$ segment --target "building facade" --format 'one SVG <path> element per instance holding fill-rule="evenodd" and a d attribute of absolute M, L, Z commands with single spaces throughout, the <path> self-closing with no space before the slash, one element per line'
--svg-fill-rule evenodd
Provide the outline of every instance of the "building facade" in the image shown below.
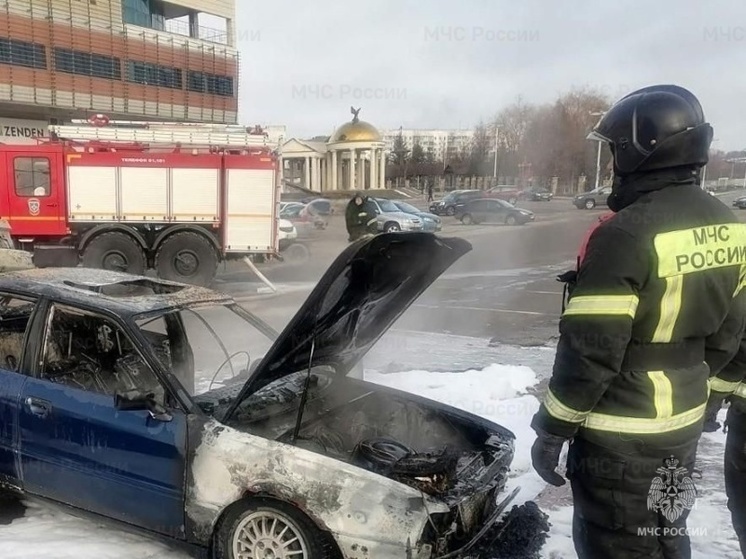
<path fill-rule="evenodd" d="M 6 0 L 0 4 L 0 142 L 32 142 L 35 135 L 44 135 L 48 124 L 103 113 L 113 119 L 222 123 L 233 124 L 237 122 L 239 59 L 235 44 L 235 0 L 22 0 Z M 215 27 L 204 25 L 204 20 Z"/>
<path fill-rule="evenodd" d="M 382 132 L 386 147 L 389 151 L 393 150 L 395 140 L 400 134 L 410 152 L 415 144 L 419 144 L 423 149 L 425 153 L 429 152 L 435 161 L 444 161 L 466 151 L 470 148 L 474 133 L 471 129 L 450 130 L 442 129 L 393 129 Z"/>
<path fill-rule="evenodd" d="M 282 145 L 282 162 L 281 167 L 284 182 L 304 187 L 308 191 L 323 192 L 342 190 L 368 190 L 385 188 L 386 161 L 387 155 L 381 134 L 372 124 L 358 119 L 356 111 L 353 120 L 342 125 L 328 138 L 319 138 L 312 140 L 289 139 Z"/>

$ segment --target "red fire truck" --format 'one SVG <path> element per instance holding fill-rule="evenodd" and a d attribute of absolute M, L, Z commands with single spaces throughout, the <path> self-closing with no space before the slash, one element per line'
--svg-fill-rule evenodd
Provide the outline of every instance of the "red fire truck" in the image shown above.
<path fill-rule="evenodd" d="M 0 145 L 0 164 L 6 171 L 0 173 L 0 219 L 8 220 L 16 247 L 33 252 L 35 265 L 41 267 L 79 265 L 142 274 L 152 267 L 162 278 L 202 285 L 210 284 L 221 261 L 233 258 L 258 255 L 270 256 L 278 253 L 279 157 L 261 130 L 235 132 L 229 127 L 217 128 L 207 125 L 178 125 L 159 123 L 114 123 L 101 117 L 91 123 L 50 126 L 50 140 L 39 140 L 38 145 Z"/>

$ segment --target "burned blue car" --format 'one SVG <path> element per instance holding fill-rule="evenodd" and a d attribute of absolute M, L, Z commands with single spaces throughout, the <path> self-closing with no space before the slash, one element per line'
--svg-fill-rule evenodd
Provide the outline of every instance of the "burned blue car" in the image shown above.
<path fill-rule="evenodd" d="M 452 557 L 477 545 L 515 495 L 504 489 L 514 451 L 514 434 L 499 425 L 439 403 L 364 381 L 356 367 L 362 357 L 424 290 L 471 247 L 461 239 L 441 239 L 426 233 L 395 233 L 366 238 L 350 245 L 337 259 L 281 334 L 226 296 L 206 289 L 112 272 L 84 269 L 29 270 L 0 275 L 0 487 L 3 493 L 65 505 L 70 512 L 114 523 L 183 546 L 197 556 L 227 559 L 250 557 L 311 559 L 420 558 Z"/>

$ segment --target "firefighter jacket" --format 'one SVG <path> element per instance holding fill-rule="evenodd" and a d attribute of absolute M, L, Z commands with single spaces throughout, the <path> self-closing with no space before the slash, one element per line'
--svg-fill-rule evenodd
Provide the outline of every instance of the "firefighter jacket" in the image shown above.
<path fill-rule="evenodd" d="M 545 399 L 531 424 L 534 428 L 568 438 L 578 435 L 605 444 L 610 434 L 616 440 L 656 435 L 656 440 L 684 441 L 700 435 L 708 396 L 710 373 L 716 374 L 734 357 L 746 325 L 746 290 L 742 291 L 743 271 L 746 266 L 746 228 L 724 204 L 695 185 L 695 179 L 664 182 L 659 175 L 630 186 L 640 190 L 636 200 L 597 227 L 591 236 L 570 300 L 560 319 L 560 334 L 554 368 Z"/>
<path fill-rule="evenodd" d="M 738 351 L 735 357 L 715 375 L 710 380 L 710 385 L 713 395 L 718 395 L 727 398 L 735 408 L 742 413 L 746 414 L 746 335 L 742 340 Z M 746 282 L 746 279 L 742 278 L 742 282 Z"/>

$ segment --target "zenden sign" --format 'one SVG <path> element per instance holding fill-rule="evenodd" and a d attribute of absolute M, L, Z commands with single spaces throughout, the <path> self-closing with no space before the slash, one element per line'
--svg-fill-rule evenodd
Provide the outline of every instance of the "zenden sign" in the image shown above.
<path fill-rule="evenodd" d="M 669 232 L 656 235 L 654 242 L 658 260 L 658 277 L 663 278 L 686 274 L 708 269 L 746 265 L 746 223 L 729 223 L 718 225 L 693 228 L 685 230 Z"/>
<path fill-rule="evenodd" d="M 8 118 L 0 117 L 0 142 L 8 144 L 20 144 L 37 145 L 37 139 L 48 137 L 48 123 L 44 121 L 31 120 Z"/>

